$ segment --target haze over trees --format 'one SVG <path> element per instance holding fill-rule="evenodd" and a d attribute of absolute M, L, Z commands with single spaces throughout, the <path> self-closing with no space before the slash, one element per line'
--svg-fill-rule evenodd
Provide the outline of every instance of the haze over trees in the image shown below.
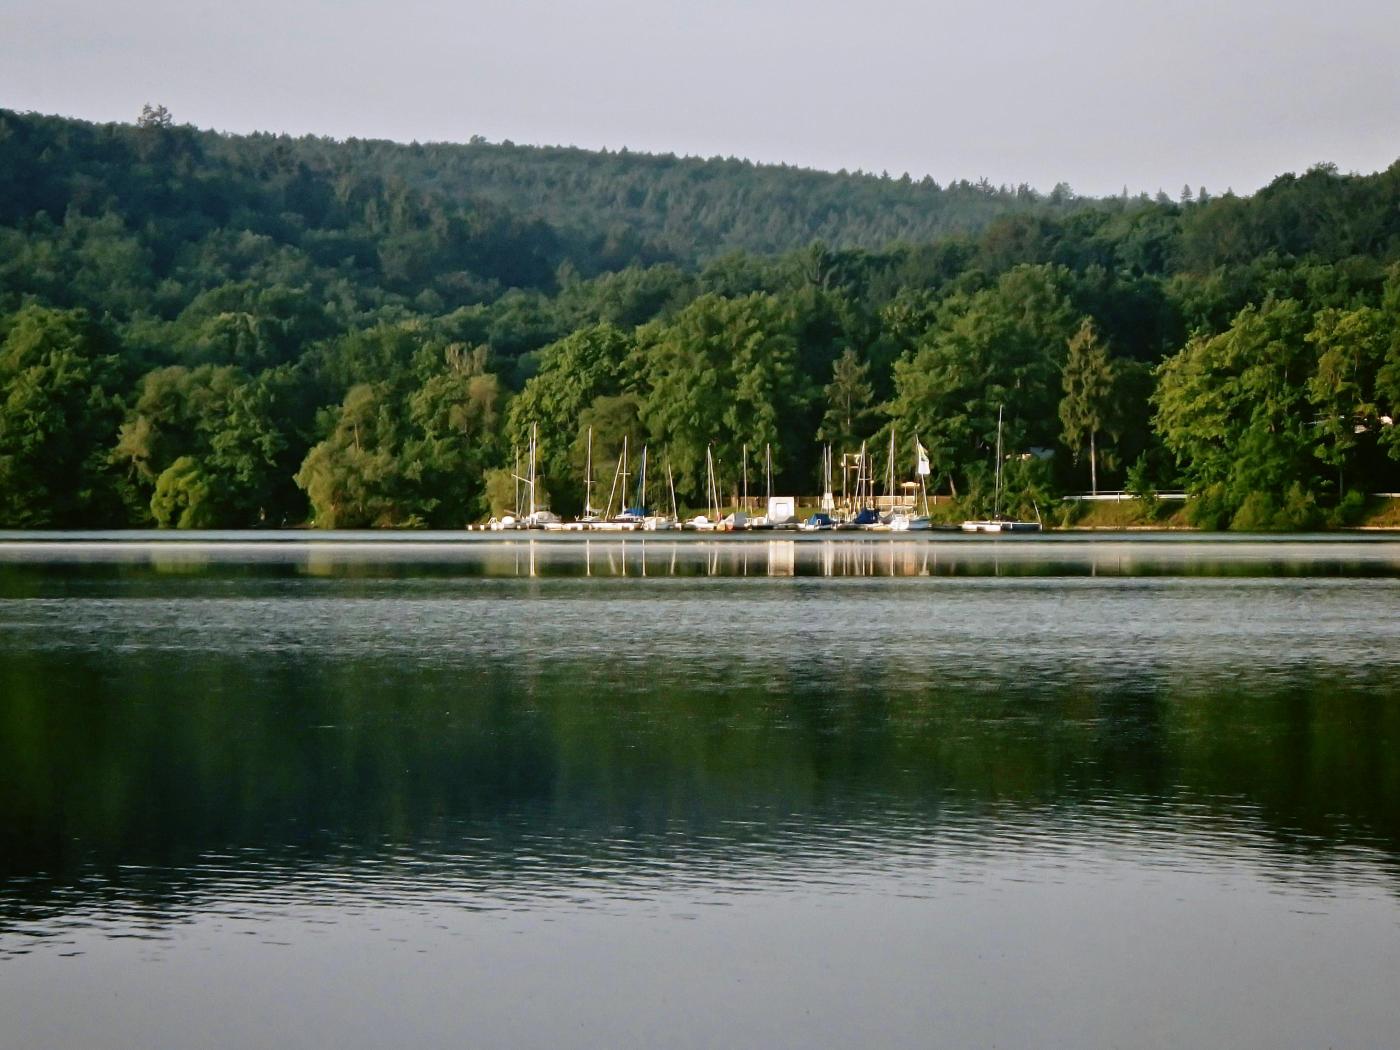
<path fill-rule="evenodd" d="M 516 456 L 536 428 L 545 488 L 561 514 L 581 509 L 589 427 L 598 477 L 607 479 L 624 437 L 671 467 L 682 502 L 703 503 L 707 450 L 731 493 L 745 454 L 756 477 L 765 445 L 783 491 L 817 492 L 822 445 L 887 447 L 892 427 L 908 477 L 914 433 L 930 452 L 936 487 L 978 507 L 991 484 L 998 409 L 1004 406 L 1009 504 L 1092 487 L 1188 487 L 1201 524 L 1280 529 L 1349 520 L 1367 492 L 1400 490 L 1400 165 L 1363 177 L 1322 166 L 1280 178 L 1251 198 L 1207 193 L 1091 200 L 1054 192 L 665 157 L 472 143 L 430 145 L 200 133 L 152 106 L 135 125 L 102 125 L 0 111 L 0 526 L 463 525 L 511 502 Z"/>

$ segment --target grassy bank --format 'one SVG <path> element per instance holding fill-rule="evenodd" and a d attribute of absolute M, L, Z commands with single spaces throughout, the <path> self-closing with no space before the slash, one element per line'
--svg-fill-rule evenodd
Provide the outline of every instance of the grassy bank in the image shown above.
<path fill-rule="evenodd" d="M 1054 527 L 1073 530 L 1193 529 L 1186 504 L 1181 502 L 1160 502 L 1150 504 L 1137 500 L 1119 502 L 1067 502 L 1061 505 Z M 1372 498 L 1358 520 L 1339 527 L 1343 529 L 1400 529 L 1400 498 Z"/>
<path fill-rule="evenodd" d="M 1375 498 L 1368 505 L 1365 513 L 1356 527 L 1371 529 L 1400 529 L 1400 499 L 1390 498 Z"/>
<path fill-rule="evenodd" d="M 1061 505 L 1055 527 L 1066 529 L 1104 530 L 1147 529 L 1189 529 L 1193 527 L 1188 519 L 1185 502 L 1126 500 L 1119 502 L 1066 502 Z"/>

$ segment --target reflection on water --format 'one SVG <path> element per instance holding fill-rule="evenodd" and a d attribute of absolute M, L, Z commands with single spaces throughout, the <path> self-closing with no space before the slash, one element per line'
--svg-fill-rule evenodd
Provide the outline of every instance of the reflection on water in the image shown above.
<path fill-rule="evenodd" d="M 933 1029 L 957 1045 L 1385 1045 L 1400 1019 L 1389 984 L 1400 961 L 1400 636 L 1396 545 L 1381 543 L 1005 543 L 781 538 L 774 540 L 622 540 L 354 543 L 0 545 L 0 1005 L 18 1045 L 180 1045 L 191 1010 L 211 1025 L 212 1045 L 463 1045 L 926 1045 Z M 259 1004 L 251 1014 L 221 989 L 237 986 Z M 178 963 L 143 978 L 138 961 Z M 119 1011 L 123 993 L 155 1008 Z"/>
<path fill-rule="evenodd" d="M 1372 536 L 1267 539 L 1244 537 L 1197 539 L 1189 534 L 1111 535 L 1060 534 L 993 537 L 941 532 L 918 535 L 854 533 L 774 533 L 759 540 L 746 535 L 646 534 L 617 535 L 555 534 L 333 533 L 310 536 L 300 532 L 202 533 L 83 534 L 83 541 L 60 538 L 63 534 L 0 533 L 0 565 L 38 565 L 51 573 L 56 565 L 143 565 L 163 574 L 199 574 L 211 568 L 282 566 L 306 575 L 380 574 L 406 568 L 411 572 L 494 577 L 738 577 L 763 576 L 880 577 L 984 575 L 1085 576 L 1205 575 L 1210 576 L 1400 576 L 1400 543 Z"/>

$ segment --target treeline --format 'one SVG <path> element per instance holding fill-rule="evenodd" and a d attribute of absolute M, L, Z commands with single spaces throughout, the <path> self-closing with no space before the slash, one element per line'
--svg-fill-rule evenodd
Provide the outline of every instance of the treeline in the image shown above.
<path fill-rule="evenodd" d="M 0 112 L 0 525 L 85 526 L 460 525 L 510 505 L 514 456 L 537 426 L 545 487 L 561 514 L 580 507 L 588 430 L 600 475 L 625 436 L 665 453 L 682 499 L 702 503 L 707 448 L 732 492 L 746 446 L 754 479 L 766 446 L 783 491 L 816 491 L 821 445 L 885 447 L 893 427 L 905 476 L 914 433 L 932 454 L 937 487 L 985 510 L 999 406 L 1005 406 L 1006 483 L 1012 510 L 1087 487 L 1191 488 L 1196 520 L 1215 527 L 1292 528 L 1349 520 L 1366 491 L 1400 489 L 1400 444 L 1393 426 L 1400 375 L 1400 164 L 1373 176 L 1345 176 L 1326 166 L 1280 178 L 1250 199 L 1185 190 L 1178 199 L 1081 198 L 759 166 L 481 144 L 422 146 L 198 133 L 155 109 L 131 127 Z"/>

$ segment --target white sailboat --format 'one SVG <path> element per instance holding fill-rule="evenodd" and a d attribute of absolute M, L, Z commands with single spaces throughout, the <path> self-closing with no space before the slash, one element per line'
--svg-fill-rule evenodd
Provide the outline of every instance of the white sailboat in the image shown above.
<path fill-rule="evenodd" d="M 713 531 L 720 528 L 719 497 L 714 471 L 712 449 L 707 445 L 707 513 L 696 516 L 686 523 L 685 528 L 701 531 Z"/>
<path fill-rule="evenodd" d="M 537 426 L 532 423 L 528 463 L 528 512 L 524 519 L 521 527 L 528 529 L 541 529 L 562 527 L 561 519 L 550 510 L 540 506 L 537 497 Z"/>
<path fill-rule="evenodd" d="M 593 426 L 588 427 L 585 475 L 585 496 L 583 512 L 571 523 L 565 527 L 573 531 L 582 531 L 592 527 L 602 520 L 602 515 L 599 509 L 594 507 L 592 501 L 593 487 L 595 483 L 593 468 Z"/>
<path fill-rule="evenodd" d="M 669 453 L 666 457 L 666 469 L 668 486 L 671 503 L 671 515 L 648 515 L 643 521 L 643 529 L 647 531 L 669 531 L 680 527 L 673 477 L 669 461 Z"/>
<path fill-rule="evenodd" d="M 997 434 L 993 516 L 988 519 L 965 520 L 961 527 L 963 531 L 986 533 L 1017 532 L 1039 532 L 1042 526 L 1039 521 L 1034 522 L 1018 521 L 1004 517 L 1000 512 L 1000 495 L 1003 457 L 1002 448 L 1003 406 L 999 406 Z"/>
<path fill-rule="evenodd" d="M 893 515 L 890 524 L 891 531 L 925 531 L 933 528 L 929 514 L 926 481 L 931 469 L 927 451 L 922 445 L 916 432 L 914 440 L 916 460 L 916 473 L 922 506 L 922 513 L 918 513 L 918 506 L 911 510 L 902 509 Z"/>
<path fill-rule="evenodd" d="M 630 514 L 626 505 L 627 479 L 629 475 L 628 444 L 628 437 L 624 435 L 622 447 L 603 518 L 591 524 L 590 529 L 600 531 L 634 531 L 642 526 L 642 517 Z M 613 509 L 615 501 L 619 512 L 614 514 Z"/>
<path fill-rule="evenodd" d="M 880 523 L 879 513 L 875 507 L 873 472 L 873 461 L 867 450 L 866 442 L 862 443 L 856 467 L 855 488 L 847 518 L 837 523 L 836 528 L 840 530 L 857 529 L 868 529 Z"/>
<path fill-rule="evenodd" d="M 745 531 L 751 528 L 751 519 L 747 512 L 748 501 L 747 486 L 747 444 L 742 447 L 742 489 L 738 501 L 738 507 L 728 515 L 724 516 L 720 524 L 725 531 Z"/>

